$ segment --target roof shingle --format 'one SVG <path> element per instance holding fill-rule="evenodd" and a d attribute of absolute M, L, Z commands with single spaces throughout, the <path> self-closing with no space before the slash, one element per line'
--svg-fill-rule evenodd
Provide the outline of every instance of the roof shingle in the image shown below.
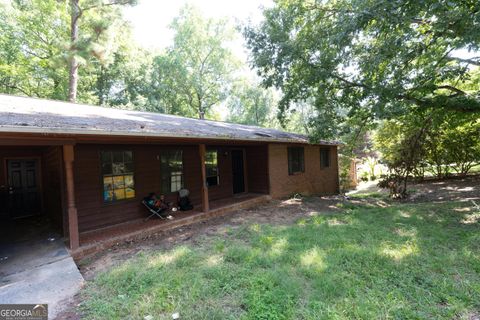
<path fill-rule="evenodd" d="M 0 132 L 39 133 L 79 134 L 161 137 L 199 138 L 223 140 L 233 140 L 264 141 L 298 143 L 308 143 L 308 139 L 305 135 L 284 132 L 279 130 L 215 121 L 195 119 L 164 114 L 117 109 L 70 103 L 59 101 L 4 95 L 0 95 Z M 320 144 L 338 144 L 337 142 L 321 141 Z"/>

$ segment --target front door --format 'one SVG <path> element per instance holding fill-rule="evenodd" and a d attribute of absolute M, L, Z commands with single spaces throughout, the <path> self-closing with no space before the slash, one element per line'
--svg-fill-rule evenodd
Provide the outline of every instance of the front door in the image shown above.
<path fill-rule="evenodd" d="M 12 218 L 16 218 L 38 214 L 41 212 L 41 199 L 38 175 L 38 160 L 34 159 L 21 159 L 13 160 L 7 160 L 9 188 L 9 210 Z"/>
<path fill-rule="evenodd" d="M 232 150 L 232 162 L 233 184 L 233 193 L 240 193 L 245 192 L 244 173 L 244 159 L 243 150 Z"/>

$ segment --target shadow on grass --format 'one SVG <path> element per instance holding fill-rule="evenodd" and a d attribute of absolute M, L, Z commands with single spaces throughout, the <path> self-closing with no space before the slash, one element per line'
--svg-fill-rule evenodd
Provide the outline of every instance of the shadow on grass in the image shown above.
<path fill-rule="evenodd" d="M 383 208 L 353 205 L 342 208 L 345 213 L 320 215 L 301 219 L 291 226 L 274 226 L 267 224 L 255 224 L 244 226 L 225 238 L 216 237 L 198 245 L 178 247 L 171 251 L 143 254 L 100 276 L 85 289 L 83 310 L 86 318 L 100 318 L 121 319 L 126 317 L 139 318 L 150 315 L 160 319 L 170 319 L 173 312 L 180 312 L 181 319 L 311 319 L 334 318 L 368 319 L 379 318 L 467 318 L 480 312 L 480 227 L 478 222 L 466 223 L 476 213 L 463 202 L 440 205 L 420 204 L 413 205 L 399 204 Z"/>

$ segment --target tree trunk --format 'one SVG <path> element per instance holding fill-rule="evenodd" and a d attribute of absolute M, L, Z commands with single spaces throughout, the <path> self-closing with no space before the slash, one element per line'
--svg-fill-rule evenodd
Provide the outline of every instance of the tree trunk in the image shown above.
<path fill-rule="evenodd" d="M 77 91 L 78 83 L 78 62 L 76 58 L 77 48 L 76 49 L 78 38 L 78 21 L 80 17 L 81 13 L 79 5 L 79 0 L 71 0 L 71 28 L 70 33 L 71 39 L 70 48 L 70 52 L 69 77 L 69 89 L 68 100 L 71 102 L 76 102 Z"/>
<path fill-rule="evenodd" d="M 203 120 L 205 116 L 205 111 L 202 103 L 202 99 L 199 93 L 197 91 L 196 97 L 197 95 L 198 111 L 199 115 L 199 119 L 201 119 Z"/>

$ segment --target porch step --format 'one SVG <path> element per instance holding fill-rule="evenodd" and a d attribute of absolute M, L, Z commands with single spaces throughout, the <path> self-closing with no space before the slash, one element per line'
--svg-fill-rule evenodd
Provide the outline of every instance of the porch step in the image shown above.
<path fill-rule="evenodd" d="M 271 195 L 259 195 L 259 196 L 235 203 L 212 209 L 206 213 L 200 212 L 196 214 L 182 218 L 166 221 L 164 223 L 147 226 L 138 230 L 123 233 L 106 239 L 102 239 L 94 242 L 81 245 L 78 249 L 70 251 L 71 254 L 74 259 L 80 259 L 96 253 L 127 241 L 138 240 L 153 234 L 192 224 L 215 217 L 221 216 L 229 212 L 237 210 L 249 208 L 261 203 L 271 200 Z M 114 230 L 114 226 L 107 229 Z M 105 229 L 105 233 L 109 234 Z"/>

